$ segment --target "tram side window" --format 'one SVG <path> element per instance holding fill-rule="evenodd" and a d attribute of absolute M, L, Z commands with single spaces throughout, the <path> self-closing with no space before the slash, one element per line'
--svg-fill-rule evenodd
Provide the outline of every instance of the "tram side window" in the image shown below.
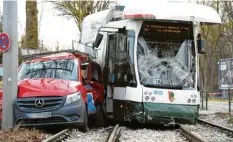
<path fill-rule="evenodd" d="M 114 83 L 114 86 L 119 87 L 124 87 L 129 86 L 129 84 L 135 77 L 135 75 L 133 67 L 133 63 L 132 61 L 133 57 L 130 57 L 130 55 L 133 56 L 133 54 L 128 54 L 133 52 L 128 50 L 132 50 L 134 49 L 127 46 L 134 45 L 129 43 L 133 40 L 128 40 L 127 35 L 121 34 L 117 33 L 119 34 L 113 34 L 109 35 L 109 44 L 108 42 L 109 48 L 109 58 L 108 62 L 109 66 L 109 75 L 108 77 L 110 82 Z"/>

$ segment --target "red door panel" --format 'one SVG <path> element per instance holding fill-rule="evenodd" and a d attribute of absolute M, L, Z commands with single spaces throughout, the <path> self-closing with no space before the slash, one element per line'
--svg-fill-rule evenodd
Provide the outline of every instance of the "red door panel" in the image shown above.
<path fill-rule="evenodd" d="M 103 85 L 97 82 L 90 82 L 90 85 L 93 87 L 94 101 L 97 101 L 102 104 L 104 103 L 104 89 Z"/>

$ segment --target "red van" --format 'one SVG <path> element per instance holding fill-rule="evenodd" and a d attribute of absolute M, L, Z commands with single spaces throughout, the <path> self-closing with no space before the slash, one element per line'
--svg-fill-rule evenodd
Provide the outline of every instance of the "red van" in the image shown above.
<path fill-rule="evenodd" d="M 102 84 L 102 75 L 99 65 L 87 56 L 74 52 L 64 52 L 62 53 L 58 53 L 36 58 L 22 63 L 19 68 L 18 77 L 18 93 L 14 108 L 16 124 L 20 124 L 22 126 L 36 126 L 59 125 L 65 125 L 78 127 L 83 131 L 88 131 L 88 118 L 91 116 L 95 116 L 96 123 L 100 126 L 106 125 L 106 115 L 104 104 L 105 97 L 104 96 L 104 88 Z"/>

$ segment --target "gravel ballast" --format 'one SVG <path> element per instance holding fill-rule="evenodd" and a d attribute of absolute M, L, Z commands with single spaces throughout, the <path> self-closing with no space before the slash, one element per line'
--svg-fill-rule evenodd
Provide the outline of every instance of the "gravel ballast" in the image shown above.
<path fill-rule="evenodd" d="M 102 129 L 89 130 L 88 132 L 84 133 L 77 130 L 73 130 L 68 138 L 64 141 L 62 142 L 102 142 L 106 141 L 108 136 L 112 129 L 111 127 L 107 129 L 102 128 Z"/>
<path fill-rule="evenodd" d="M 217 128 L 211 127 L 211 126 L 196 124 L 198 125 L 182 125 L 183 127 L 184 128 L 200 137 L 201 138 L 202 138 L 207 141 L 214 142 L 232 142 L 233 140 L 233 138 L 229 137 L 223 132 L 222 132 Z"/>
<path fill-rule="evenodd" d="M 133 130 L 125 127 L 121 127 L 121 129 L 120 134 L 119 141 L 124 142 L 169 142 L 182 142 L 187 141 L 187 139 L 181 135 L 181 133 L 177 130 L 165 130 L 167 131 L 160 130 L 142 129 Z"/>

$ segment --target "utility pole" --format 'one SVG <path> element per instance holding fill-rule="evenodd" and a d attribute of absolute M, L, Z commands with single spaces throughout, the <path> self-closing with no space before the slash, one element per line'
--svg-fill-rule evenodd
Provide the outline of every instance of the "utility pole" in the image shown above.
<path fill-rule="evenodd" d="M 9 35 L 10 39 L 10 47 L 8 51 L 4 52 L 3 53 L 3 102 L 2 129 L 8 129 L 14 127 L 14 120 L 13 107 L 13 103 L 17 95 L 17 91 L 18 81 L 17 77 L 18 71 L 18 39 L 17 35 L 18 31 L 17 26 L 17 0 L 3 0 L 3 32 L 7 33 Z"/>

